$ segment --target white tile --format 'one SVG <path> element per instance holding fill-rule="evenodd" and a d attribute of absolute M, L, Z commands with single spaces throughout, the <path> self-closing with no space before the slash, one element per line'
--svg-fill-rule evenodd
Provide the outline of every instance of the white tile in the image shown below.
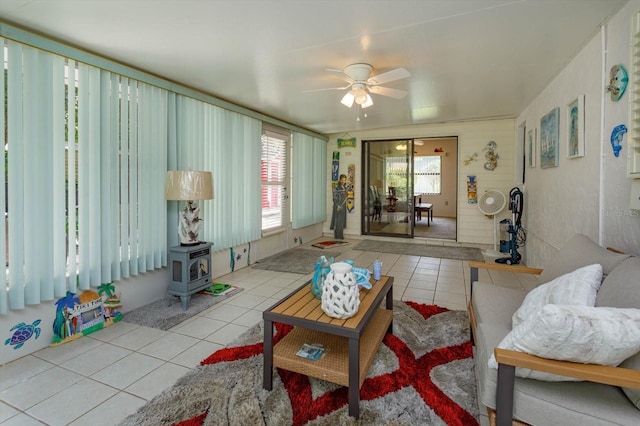
<path fill-rule="evenodd" d="M 233 321 L 233 323 L 246 327 L 252 327 L 257 324 L 261 322 L 263 318 L 262 311 L 254 310 L 250 310 L 244 314 Z"/>
<path fill-rule="evenodd" d="M 104 342 L 108 342 L 115 338 L 130 332 L 139 327 L 139 325 L 122 321 L 91 334 L 87 337 L 96 339 Z"/>
<path fill-rule="evenodd" d="M 248 294 L 244 294 L 242 297 L 236 298 L 229 301 L 228 304 L 248 308 L 253 308 L 265 300 L 265 297 Z"/>
<path fill-rule="evenodd" d="M 248 327 L 241 326 L 236 324 L 229 324 L 221 329 L 213 333 L 209 336 L 207 336 L 206 340 L 226 346 L 227 344 L 236 339 L 243 333 L 248 330 Z"/>
<path fill-rule="evenodd" d="M 451 293 L 457 295 L 461 295 L 463 296 L 467 294 L 464 283 L 448 283 L 446 282 L 442 283 L 439 281 L 436 288 L 436 293 Z"/>
<path fill-rule="evenodd" d="M 142 398 L 149 400 L 162 390 L 173 385 L 177 379 L 189 372 L 191 370 L 183 366 L 170 363 L 165 363 L 126 388 L 126 391 Z"/>
<path fill-rule="evenodd" d="M 209 318 L 225 322 L 230 322 L 247 312 L 250 309 L 231 304 L 228 303 L 209 310 L 202 315 Z"/>
<path fill-rule="evenodd" d="M 444 307 L 455 310 L 466 310 L 466 299 L 464 295 L 460 295 L 456 294 L 441 292 L 437 292 L 434 299 L 434 303 L 439 306 Z"/>
<path fill-rule="evenodd" d="M 132 350 L 136 350 L 168 334 L 169 332 L 149 327 L 138 327 L 130 332 L 112 339 L 110 343 Z"/>
<path fill-rule="evenodd" d="M 88 425 L 95 426 L 111 426 L 118 423 L 128 416 L 134 413 L 148 401 L 125 392 L 120 392 L 115 395 L 86 413 L 68 425 L 71 426 L 84 426 Z"/>
<path fill-rule="evenodd" d="M 265 301 L 256 306 L 254 309 L 262 312 L 268 309 L 278 302 L 279 302 L 279 299 L 265 299 Z"/>
<path fill-rule="evenodd" d="M 4 401 L 21 410 L 25 410 L 48 398 L 53 395 L 70 387 L 84 378 L 80 375 L 61 368 L 52 368 L 29 378 L 22 382 L 0 392 L 0 400 Z"/>
<path fill-rule="evenodd" d="M 31 355 L 26 356 L 15 360 L 0 367 L 0 376 L 3 380 L 0 380 L 0 391 L 8 388 L 12 386 L 51 368 L 55 367 L 54 364 Z"/>
<path fill-rule="evenodd" d="M 202 316 L 197 316 L 190 321 L 182 323 L 171 329 L 170 331 L 198 339 L 202 339 L 209 335 L 213 332 L 224 326 L 226 322 Z"/>
<path fill-rule="evenodd" d="M 4 424 L 4 421 L 19 414 L 21 412 L 16 409 L 3 402 L 0 401 L 0 424 Z"/>
<path fill-rule="evenodd" d="M 434 291 L 430 290 L 417 289 L 408 287 L 402 296 L 401 300 L 408 301 L 412 301 L 420 303 L 431 304 L 433 303 Z"/>
<path fill-rule="evenodd" d="M 247 292 L 248 294 L 260 296 L 264 298 L 274 297 L 275 294 L 282 290 L 282 287 L 277 287 L 266 284 L 263 284 Z"/>
<path fill-rule="evenodd" d="M 102 369 L 90 377 L 101 382 L 122 390 L 164 363 L 162 360 L 138 353 L 134 353 Z"/>
<path fill-rule="evenodd" d="M 436 281 L 435 279 L 427 281 L 428 280 L 416 280 L 412 279 L 408 284 L 407 287 L 411 288 L 427 290 L 435 291 L 436 289 Z"/>
<path fill-rule="evenodd" d="M 224 348 L 224 345 L 202 340 L 193 346 L 182 352 L 170 360 L 173 363 L 181 365 L 188 368 L 193 368 L 200 364 L 200 362 L 218 350 Z"/>
<path fill-rule="evenodd" d="M 168 360 L 192 346 L 196 344 L 199 340 L 192 337 L 176 333 L 171 333 L 151 343 L 150 344 L 139 349 L 138 352 L 164 360 Z"/>
<path fill-rule="evenodd" d="M 413 275 L 421 275 L 434 276 L 438 276 L 439 270 L 437 267 L 433 268 L 417 267 L 414 271 Z"/>
<path fill-rule="evenodd" d="M 59 345 L 45 348 L 34 353 L 33 355 L 46 360 L 55 364 L 60 364 L 71 359 L 73 359 L 91 349 L 101 345 L 103 343 L 97 340 L 89 338 L 80 337 L 76 340 Z"/>
<path fill-rule="evenodd" d="M 89 379 L 85 379 L 71 386 L 43 401 L 31 408 L 27 410 L 27 414 L 39 419 L 49 425 L 66 425 L 87 412 L 93 407 L 100 404 L 118 392 L 115 389 L 98 382 Z"/>
<path fill-rule="evenodd" d="M 123 358 L 131 353 L 131 350 L 108 344 L 103 344 L 88 351 L 81 356 L 75 358 L 64 362 L 61 366 L 84 376 L 89 376 L 94 373 L 118 360 Z"/>
<path fill-rule="evenodd" d="M 42 422 L 39 421 L 31 417 L 26 414 L 21 413 L 13 417 L 2 423 L 3 426 L 42 426 Z"/>

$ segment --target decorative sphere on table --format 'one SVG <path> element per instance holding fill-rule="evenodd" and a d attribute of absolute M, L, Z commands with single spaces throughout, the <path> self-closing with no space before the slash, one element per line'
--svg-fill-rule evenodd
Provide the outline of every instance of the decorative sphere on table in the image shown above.
<path fill-rule="evenodd" d="M 331 270 L 327 275 L 323 285 L 321 304 L 322 310 L 328 315 L 334 318 L 343 319 L 351 317 L 357 313 L 360 304 L 359 293 L 359 287 L 351 266 L 350 264 L 343 262 L 337 262 L 330 265 Z"/>

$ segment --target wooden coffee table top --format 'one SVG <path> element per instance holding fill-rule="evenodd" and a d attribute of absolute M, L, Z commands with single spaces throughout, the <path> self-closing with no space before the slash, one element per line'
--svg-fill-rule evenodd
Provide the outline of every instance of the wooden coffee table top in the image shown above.
<path fill-rule="evenodd" d="M 375 302 L 380 303 L 394 281 L 392 277 L 382 276 L 380 280 L 372 282 L 372 289 L 360 288 L 360 305 L 358 311 L 353 317 L 345 319 L 333 318 L 324 313 L 321 307 L 321 300 L 315 298 L 311 292 L 307 283 L 263 313 L 263 318 L 298 326 L 312 328 L 318 328 L 317 323 L 322 323 L 343 328 L 349 330 L 356 330 L 360 327 L 364 319 L 373 312 L 370 308 Z M 316 323 L 316 327 L 310 325 L 311 323 Z"/>

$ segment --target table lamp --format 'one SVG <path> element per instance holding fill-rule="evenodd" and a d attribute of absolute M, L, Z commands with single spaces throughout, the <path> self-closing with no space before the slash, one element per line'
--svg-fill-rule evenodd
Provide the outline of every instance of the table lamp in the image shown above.
<path fill-rule="evenodd" d="M 168 200 L 182 200 L 187 202 L 185 207 L 179 216 L 178 234 L 180 239 L 180 245 L 187 246 L 199 244 L 198 234 L 202 226 L 202 219 L 199 218 L 200 209 L 197 204 L 196 200 L 204 200 L 213 199 L 213 188 L 212 173 L 204 171 L 168 171 L 167 175 L 165 191 L 165 198 Z"/>

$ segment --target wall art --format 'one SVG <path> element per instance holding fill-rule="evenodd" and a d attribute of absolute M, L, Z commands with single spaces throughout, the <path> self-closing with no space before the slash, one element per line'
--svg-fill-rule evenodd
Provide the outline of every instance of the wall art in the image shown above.
<path fill-rule="evenodd" d="M 536 145 L 537 133 L 537 129 L 529 129 L 527 133 L 526 158 L 527 163 L 528 167 L 534 168 L 536 165 L 536 158 L 537 152 Z"/>
<path fill-rule="evenodd" d="M 584 156 L 585 143 L 584 138 L 585 119 L 584 108 L 584 95 L 580 95 L 567 105 L 567 158 L 576 158 Z"/>
<path fill-rule="evenodd" d="M 556 107 L 542 118 L 540 124 L 540 167 L 543 168 L 557 167 L 559 162 L 559 108 Z"/>

